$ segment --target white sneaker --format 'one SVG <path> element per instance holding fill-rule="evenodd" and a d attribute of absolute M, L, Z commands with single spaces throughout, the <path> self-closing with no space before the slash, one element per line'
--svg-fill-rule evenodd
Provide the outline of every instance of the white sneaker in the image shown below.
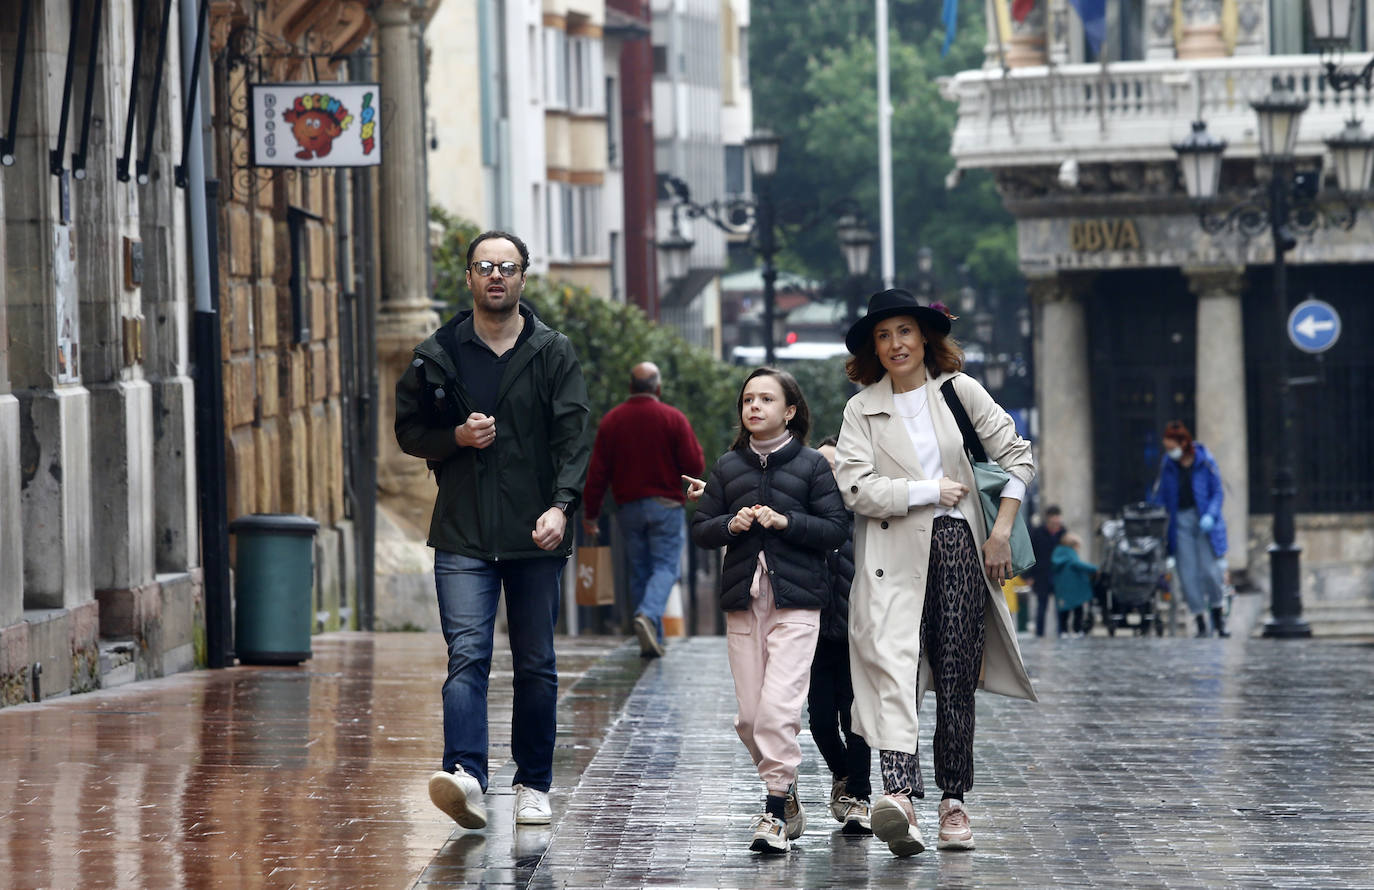
<path fill-rule="evenodd" d="M 847 778 L 833 778 L 829 803 L 829 809 L 833 817 L 837 822 L 844 823 L 848 806 L 846 785 L 847 787 Z"/>
<path fill-rule="evenodd" d="M 435 806 L 455 820 L 464 829 L 483 829 L 487 822 L 480 783 L 458 766 L 453 773 L 441 771 L 431 775 L 428 787 L 431 800 Z"/>
<path fill-rule="evenodd" d="M 666 652 L 665 648 L 658 639 L 656 626 L 648 617 L 642 614 L 638 614 L 634 617 L 633 625 L 641 650 L 641 656 L 651 658 L 662 657 Z"/>
<path fill-rule="evenodd" d="M 775 854 L 788 852 L 790 845 L 785 822 L 778 820 L 769 813 L 761 813 L 751 820 L 752 837 L 750 848 L 754 852 Z"/>
<path fill-rule="evenodd" d="M 547 793 L 518 784 L 513 786 L 516 792 L 516 797 L 514 809 L 514 817 L 516 825 L 546 825 L 551 823 L 551 810 Z"/>
<path fill-rule="evenodd" d="M 807 825 L 805 811 L 801 804 L 796 792 L 795 782 L 787 793 L 784 808 L 787 836 L 789 840 L 795 840 L 803 834 Z"/>
<path fill-rule="evenodd" d="M 879 840 L 886 842 L 893 853 L 900 857 L 910 856 L 923 852 L 925 846 L 917 824 L 909 797 L 904 794 L 889 795 L 885 794 L 871 808 L 871 828 Z"/>
<path fill-rule="evenodd" d="M 870 806 L 868 802 L 846 796 L 841 798 L 840 804 L 844 807 L 842 833 L 848 835 L 868 835 L 872 834 Z"/>

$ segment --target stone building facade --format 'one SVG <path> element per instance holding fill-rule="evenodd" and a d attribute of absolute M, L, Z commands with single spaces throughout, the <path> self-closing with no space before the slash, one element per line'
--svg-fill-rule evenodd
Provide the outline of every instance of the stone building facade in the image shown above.
<path fill-rule="evenodd" d="M 135 71 L 132 57 L 139 38 L 152 45 L 164 23 L 152 15 L 137 35 L 132 2 L 106 2 L 102 15 L 62 0 L 32 0 L 0 9 L 0 76 L 6 144 L 0 147 L 0 247 L 5 273 L 0 282 L 0 656 L 0 705 L 98 688 L 104 677 L 150 677 L 187 668 L 196 661 L 202 599 L 194 461 L 193 394 L 188 347 L 183 199 L 173 180 L 183 123 L 178 8 L 171 9 L 169 50 L 160 82 L 154 77 L 151 51 Z M 136 138 L 125 151 L 130 91 L 137 91 Z"/>
<path fill-rule="evenodd" d="M 343 385 L 353 357 L 343 355 L 345 342 L 369 325 L 345 332 L 340 326 L 359 314 L 340 303 L 357 298 L 356 190 L 374 188 L 375 174 L 343 168 L 279 169 L 249 167 L 249 85 L 255 82 L 317 82 L 327 94 L 329 81 L 350 79 L 346 59 L 372 34 L 375 24 L 364 3 L 285 0 L 264 5 L 244 0 L 220 0 L 212 5 L 213 147 L 219 182 L 217 268 L 221 313 L 228 519 L 257 512 L 308 515 L 321 523 L 316 538 L 316 618 L 318 629 L 357 628 L 359 614 L 357 545 L 353 518 L 358 505 L 345 503 L 345 467 L 362 443 L 345 437 L 345 412 L 354 410 Z"/>
<path fill-rule="evenodd" d="M 314 629 L 370 626 L 377 441 L 382 430 L 378 354 L 424 335 L 433 316 L 427 301 L 419 24 L 438 4 L 349 0 L 211 0 L 203 28 L 198 0 L 159 3 L 22 0 L 0 5 L 0 360 L 0 705 L 94 689 L 213 663 L 215 612 L 232 625 L 232 590 L 207 568 L 226 561 L 210 531 L 243 514 L 294 512 L 316 518 Z M 256 81 L 328 82 L 347 79 L 380 82 L 389 119 L 382 168 L 271 172 L 248 166 L 246 87 Z M 222 425 L 206 423 L 203 380 L 222 379 Z M 202 439 L 209 429 L 223 429 L 224 463 L 206 478 L 197 463 L 220 449 Z M 206 317 L 216 327 L 220 362 L 193 337 Z M 208 477 L 223 484 L 223 510 L 204 514 Z M 203 55 L 194 93 L 188 88 L 198 41 Z M 204 169 L 204 204 L 199 204 L 198 170 Z"/>
<path fill-rule="evenodd" d="M 1249 104 L 1280 84 L 1311 102 L 1300 123 L 1296 165 L 1326 182 L 1319 203 L 1334 214 L 1342 210 L 1324 140 L 1341 130 L 1347 117 L 1370 117 L 1369 91 L 1338 93 L 1330 88 L 1305 34 L 1298 0 L 1187 2 L 1144 0 L 1110 4 L 1104 43 L 1095 54 L 1067 0 L 1045 0 L 1022 23 L 1009 20 L 989 1 L 986 66 L 948 78 L 942 89 L 959 110 L 951 151 L 959 168 L 990 170 L 1017 224 L 1020 261 L 1034 302 L 1041 501 L 1061 504 L 1068 525 L 1085 530 L 1147 493 L 1160 465 L 1159 433 L 1167 419 L 1182 418 L 1217 457 L 1226 485 L 1225 517 L 1232 534 L 1228 564 L 1241 577 L 1266 586 L 1278 386 L 1273 355 L 1289 347 L 1273 299 L 1271 238 L 1230 230 L 1208 235 L 1184 191 L 1172 145 L 1188 134 L 1191 122 L 1202 118 L 1213 136 L 1227 141 L 1222 178 L 1223 210 L 1266 182 L 1270 167 L 1258 158 L 1256 115 Z M 1368 598 L 1374 589 L 1374 432 L 1369 423 L 1371 361 L 1362 346 L 1374 324 L 1367 292 L 1374 261 L 1374 208 L 1366 203 L 1353 229 L 1320 222 L 1288 256 L 1289 307 L 1312 294 L 1333 304 L 1346 319 L 1343 340 L 1320 361 L 1292 350 L 1291 372 L 1318 381 L 1298 393 L 1298 543 L 1303 547 L 1304 592 L 1309 604 Z M 1355 49 L 1361 52 L 1374 36 L 1368 3 L 1363 2 Z M 1358 51 L 1344 61 L 1361 67 L 1369 57 Z"/>

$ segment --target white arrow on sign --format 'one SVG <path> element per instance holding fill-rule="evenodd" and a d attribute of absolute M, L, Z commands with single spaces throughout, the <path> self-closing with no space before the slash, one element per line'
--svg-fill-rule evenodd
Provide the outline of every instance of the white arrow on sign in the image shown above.
<path fill-rule="evenodd" d="M 1308 339 L 1315 339 L 1318 333 L 1333 330 L 1335 326 L 1335 322 L 1331 320 L 1318 321 L 1315 315 L 1308 315 L 1295 325 L 1295 329 L 1299 334 Z"/>

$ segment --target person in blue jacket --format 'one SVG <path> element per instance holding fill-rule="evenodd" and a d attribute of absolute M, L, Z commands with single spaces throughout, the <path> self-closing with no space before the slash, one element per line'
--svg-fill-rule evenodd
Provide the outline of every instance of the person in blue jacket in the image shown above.
<path fill-rule="evenodd" d="M 1175 575 L 1189 609 L 1195 617 L 1198 637 L 1209 636 L 1205 613 L 1210 609 L 1212 628 L 1218 637 L 1228 637 L 1222 608 L 1224 583 L 1221 561 L 1227 550 L 1227 532 L 1222 512 L 1223 485 L 1216 461 L 1202 444 L 1194 441 L 1188 428 L 1179 420 L 1167 423 L 1162 439 L 1166 455 L 1162 461 L 1159 474 L 1148 500 L 1167 509 L 1169 514 L 1168 547 L 1176 562 Z"/>
<path fill-rule="evenodd" d="M 1051 566 L 1056 602 L 1060 617 L 1061 636 L 1067 623 L 1067 615 L 1076 612 L 1080 616 L 1079 623 L 1081 628 L 1081 610 L 1093 597 L 1092 581 L 1098 570 L 1097 566 L 1080 560 L 1078 550 L 1082 545 L 1081 539 L 1069 531 L 1061 537 L 1051 556 Z"/>

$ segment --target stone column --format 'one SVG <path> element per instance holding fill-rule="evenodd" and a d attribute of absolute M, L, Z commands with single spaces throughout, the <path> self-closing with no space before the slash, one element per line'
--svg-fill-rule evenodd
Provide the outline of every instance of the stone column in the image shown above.
<path fill-rule="evenodd" d="M 1077 532 L 1084 542 L 1084 558 L 1091 561 L 1094 544 L 1094 479 L 1093 426 L 1085 304 L 1086 280 L 1060 275 L 1046 278 L 1031 278 L 1028 282 L 1035 317 L 1035 376 L 1039 414 L 1039 439 L 1037 451 L 1040 509 L 1054 503 L 1062 507 L 1065 526 Z"/>
<path fill-rule="evenodd" d="M 147 351 L 142 366 L 151 389 L 155 421 L 150 453 L 157 470 L 153 483 L 154 521 L 157 532 L 154 548 L 155 567 L 158 573 L 186 573 L 200 565 L 199 512 L 195 454 L 194 383 L 190 375 L 191 298 L 187 263 L 188 253 L 186 204 L 182 190 L 175 187 L 172 175 L 163 174 L 138 187 L 139 233 L 143 255 L 143 278 L 140 292 L 143 342 Z M 182 139 L 180 113 L 159 114 L 151 156 L 169 164 L 179 155 Z M 160 100 L 163 110 L 183 107 L 181 53 L 168 52 Z M 141 89 L 151 89 L 151 77 L 145 77 Z M 144 33 L 145 42 L 153 39 L 156 30 Z M 179 23 L 172 22 L 171 34 L 179 33 Z M 172 16 L 179 17 L 179 5 L 173 3 Z"/>
<path fill-rule="evenodd" d="M 423 110 L 420 100 L 421 41 L 416 12 L 409 3 L 387 3 L 377 8 L 380 83 L 392 119 L 384 124 L 386 137 L 378 193 L 380 249 L 381 297 L 377 322 L 379 374 L 379 486 L 384 494 L 404 496 L 413 491 L 418 493 L 427 473 L 424 463 L 400 452 L 393 433 L 394 385 L 412 359 L 412 349 L 438 326 L 438 317 L 431 307 L 428 285 L 428 256 L 427 193 L 424 167 Z M 423 493 L 432 501 L 432 490 Z"/>
<path fill-rule="evenodd" d="M 1011 34 L 1006 53 L 1006 61 L 1009 68 L 1040 66 L 1047 64 L 1048 58 L 1046 47 L 1046 26 L 1047 18 L 1044 3 L 1036 3 L 1024 21 L 1019 22 L 1011 18 Z"/>
<path fill-rule="evenodd" d="M 143 377 L 141 303 L 131 261 L 138 233 L 138 209 L 134 185 L 116 178 L 116 159 L 122 144 L 118 138 L 91 138 L 88 149 L 85 178 L 73 182 L 72 206 L 76 252 L 76 276 L 80 301 L 82 377 L 91 393 L 91 528 L 92 582 L 107 614 L 122 610 L 107 608 L 113 599 L 123 606 L 136 599 L 155 600 L 153 552 L 153 451 L 152 389 Z M 125 40 L 126 19 L 111 15 L 102 17 L 101 45 L 93 80 L 92 123 L 111 134 L 122 133 L 127 97 L 125 80 L 118 75 L 131 65 L 131 45 Z M 88 56 L 82 51 L 75 67 L 77 83 L 86 83 Z M 80 135 L 80 113 L 71 122 L 74 139 Z M 90 6 L 83 13 L 82 28 L 89 28 Z M 107 636 L 121 635 L 106 627 Z M 159 162 L 171 166 L 165 156 Z"/>
<path fill-rule="evenodd" d="M 81 383 L 80 326 L 73 229 L 63 212 L 71 198 L 71 182 L 49 174 L 49 151 L 56 142 L 69 24 L 66 4 L 35 4 L 28 47 L 14 166 L 5 171 L 6 294 L 10 380 L 19 403 L 20 496 L 23 527 L 23 604 L 25 609 L 69 609 L 92 600 L 91 565 L 89 393 Z M 13 71 L 14 33 L 5 33 L 0 70 Z M 51 688 L 61 688 L 67 684 L 60 676 Z"/>
<path fill-rule="evenodd" d="M 1243 267 L 1184 269 L 1192 293 L 1198 297 L 1196 379 L 1196 438 L 1212 452 L 1220 468 L 1225 494 L 1223 512 L 1229 535 L 1227 562 L 1232 571 L 1243 572 L 1247 569 L 1249 522 L 1248 487 L 1249 483 L 1248 440 L 1242 296 L 1245 280 Z"/>
<path fill-rule="evenodd" d="M 1217 58 L 1227 55 L 1222 26 L 1222 12 L 1223 0 L 1181 0 L 1182 21 L 1175 24 L 1177 39 L 1177 59 Z"/>
<path fill-rule="evenodd" d="M 1167 60 L 1175 58 L 1174 18 L 1174 8 L 1175 0 L 1147 0 L 1145 15 L 1145 36 L 1146 42 L 1145 55 L 1146 61 Z"/>

